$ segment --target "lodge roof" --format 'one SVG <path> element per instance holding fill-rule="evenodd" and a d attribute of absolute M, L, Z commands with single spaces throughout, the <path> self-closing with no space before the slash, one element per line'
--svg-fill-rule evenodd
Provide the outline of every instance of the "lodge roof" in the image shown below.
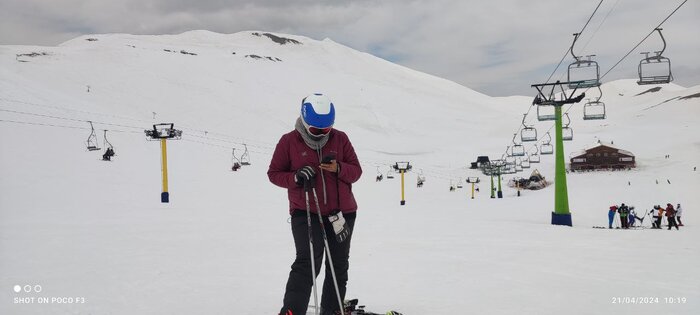
<path fill-rule="evenodd" d="M 601 146 L 610 148 L 618 151 L 616 152 L 618 153 L 634 157 L 635 155 L 629 151 L 622 149 L 619 148 L 615 146 L 610 143 L 598 140 L 597 142 L 587 147 L 583 150 L 576 152 L 572 153 L 570 157 L 578 157 L 587 154 L 587 152 L 595 148 L 601 147 Z"/>

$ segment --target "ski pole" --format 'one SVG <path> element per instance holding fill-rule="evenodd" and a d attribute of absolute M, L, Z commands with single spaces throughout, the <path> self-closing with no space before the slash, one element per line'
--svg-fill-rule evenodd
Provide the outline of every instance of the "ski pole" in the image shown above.
<path fill-rule="evenodd" d="M 333 282 L 338 300 L 338 304 L 341 312 L 341 315 L 345 315 L 344 309 L 337 281 L 335 270 L 330 251 L 329 244 L 327 239 L 327 235 L 323 221 L 320 206 L 315 188 L 312 188 L 313 195 L 317 210 L 318 217 L 322 232 L 326 254 L 330 268 Z"/>
<path fill-rule="evenodd" d="M 309 189 L 310 184 L 305 181 L 305 196 L 307 215 L 307 222 L 308 234 L 310 249 L 311 263 L 313 282 L 314 303 L 315 309 L 314 314 L 318 315 L 319 309 L 318 300 L 316 279 L 315 264 L 314 251 L 312 229 L 309 199 Z M 314 192 L 315 195 L 315 189 Z"/>

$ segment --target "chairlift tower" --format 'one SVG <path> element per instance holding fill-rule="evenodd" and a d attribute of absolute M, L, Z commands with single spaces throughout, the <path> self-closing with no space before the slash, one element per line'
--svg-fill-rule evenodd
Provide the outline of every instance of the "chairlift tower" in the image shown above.
<path fill-rule="evenodd" d="M 533 102 L 536 105 L 550 105 L 555 107 L 555 141 L 556 145 L 555 164 L 555 195 L 554 210 L 552 214 L 551 224 L 556 225 L 561 225 L 572 226 L 571 211 L 570 213 L 569 205 L 563 142 L 562 105 L 578 103 L 585 97 L 585 92 L 575 97 L 574 96 L 579 87 L 582 87 L 582 81 L 570 82 L 558 82 L 553 83 L 535 84 L 531 86 L 537 89 L 538 93 Z M 574 86 L 568 95 L 564 90 L 563 85 Z M 559 87 L 561 91 L 559 99 L 555 96 L 555 87 Z M 542 90 L 550 86 L 551 89 L 547 95 Z"/>
<path fill-rule="evenodd" d="M 490 198 L 496 198 L 496 191 L 494 185 L 494 175 L 498 177 L 498 190 L 497 195 L 499 199 L 503 197 L 502 191 L 501 180 L 501 176 L 503 169 L 506 165 L 505 160 L 501 159 L 497 159 L 489 162 L 487 167 L 491 182 L 491 189 Z"/>
<path fill-rule="evenodd" d="M 412 165 L 410 165 L 410 162 L 396 162 L 394 166 L 393 167 L 394 170 L 400 173 L 401 177 L 401 198 L 400 205 L 405 205 L 405 173 L 411 170 L 412 169 Z"/>
<path fill-rule="evenodd" d="M 478 177 L 467 177 L 466 181 L 467 183 L 471 183 L 471 199 L 474 199 L 475 188 L 475 184 L 480 183 L 480 178 Z"/>
<path fill-rule="evenodd" d="M 169 203 L 168 181 L 167 166 L 167 149 L 166 140 L 179 140 L 182 136 L 182 130 L 176 130 L 173 123 L 162 123 L 160 124 L 154 124 L 152 129 L 144 131 L 148 140 L 153 141 L 160 141 L 161 147 L 162 180 L 162 184 L 161 203 Z"/>

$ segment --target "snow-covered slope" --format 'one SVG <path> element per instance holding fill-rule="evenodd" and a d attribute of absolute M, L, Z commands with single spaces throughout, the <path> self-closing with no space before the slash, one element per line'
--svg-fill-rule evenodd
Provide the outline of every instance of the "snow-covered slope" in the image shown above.
<path fill-rule="evenodd" d="M 286 192 L 269 183 L 265 174 L 272 150 L 281 134 L 292 129 L 301 98 L 316 91 L 330 95 L 337 107 L 336 127 L 349 133 L 366 172 L 354 189 L 360 206 L 352 254 L 348 297 L 358 297 L 372 309 L 396 309 L 408 314 L 449 314 L 658 313 L 691 314 L 699 308 L 700 286 L 697 218 L 699 175 L 693 168 L 700 162 L 700 97 L 684 98 L 700 93 L 700 86 L 686 88 L 670 84 L 653 93 L 630 78 L 602 85 L 608 120 L 583 122 L 580 104 L 569 110 L 575 139 L 565 144 L 566 156 L 601 139 L 636 154 L 638 168 L 631 171 L 568 174 L 574 228 L 549 226 L 553 198 L 553 187 L 515 197 L 515 191 L 505 188 L 505 199 L 488 199 L 488 179 L 482 176 L 481 191 L 474 200 L 466 198 L 467 189 L 449 193 L 449 182 L 480 175 L 466 168 L 479 154 L 500 158 L 531 102 L 531 97 L 492 98 L 447 80 L 424 74 L 345 47 L 328 39 L 319 41 L 299 36 L 250 31 L 227 35 L 197 30 L 174 36 L 95 35 L 79 37 L 56 47 L 0 46 L 0 261 L 0 313 L 159 314 L 274 314 L 279 308 L 293 249 L 288 223 Z M 683 203 L 685 225 L 680 232 L 651 230 L 629 231 L 590 229 L 592 225 L 606 225 L 607 206 L 623 202 L 645 210 L 654 204 Z M 172 122 L 183 131 L 183 140 L 168 143 L 171 204 L 160 204 L 160 159 L 158 143 L 146 141 L 142 131 L 159 122 Z M 399 207 L 400 191 L 398 180 L 373 181 L 377 170 L 386 172 L 391 162 L 407 160 L 428 178 L 423 189 L 414 187 L 415 174 L 408 174 L 407 206 Z M 90 133 L 88 121 L 93 121 L 101 143 L 104 129 L 118 154 L 111 163 L 101 162 L 99 153 L 86 153 L 85 140 Z M 86 304 L 14 304 L 14 297 L 85 297 Z M 246 142 L 253 164 L 235 173 L 230 171 L 232 147 L 240 154 Z M 659 297 L 659 303 L 618 305 L 614 297 Z M 536 168 L 553 181 L 553 158 L 544 156 Z M 549 122 L 537 122 L 533 107 L 526 123 L 535 124 L 541 136 L 553 125 Z M 42 285 L 42 293 L 13 292 L 14 285 Z M 686 298 L 686 303 L 670 305 L 664 298 Z"/>

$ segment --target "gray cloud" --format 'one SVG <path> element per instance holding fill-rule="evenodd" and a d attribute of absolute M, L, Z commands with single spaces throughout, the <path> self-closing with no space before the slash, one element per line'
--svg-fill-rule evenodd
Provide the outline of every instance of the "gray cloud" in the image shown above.
<path fill-rule="evenodd" d="M 75 0 L 3 0 L 0 4 L 0 44 L 26 44 L 55 45 L 79 35 L 93 33 L 173 34 L 195 29 L 206 29 L 217 32 L 230 33 L 252 29 L 302 35 L 318 39 L 329 38 L 351 47 L 427 73 L 447 78 L 489 95 L 532 94 L 529 84 L 545 81 L 571 43 L 573 33 L 579 31 L 599 1 L 525 1 L 511 0 L 491 1 L 423 0 L 301 1 L 147 0 L 98 1 Z M 604 73 L 683 1 L 629 1 L 609 0 L 604 2 L 574 50 L 579 54 L 595 54 Z M 690 1 L 662 27 L 669 45 L 665 55 L 672 58 L 676 83 L 687 86 L 700 85 L 700 66 L 695 60 L 700 44 L 696 34 L 700 26 L 700 4 L 696 1 Z M 640 51 L 659 50 L 661 42 L 655 34 L 604 79 L 634 78 Z M 573 59 L 569 56 L 565 60 L 563 68 Z M 561 69 L 555 79 L 562 75 Z"/>

